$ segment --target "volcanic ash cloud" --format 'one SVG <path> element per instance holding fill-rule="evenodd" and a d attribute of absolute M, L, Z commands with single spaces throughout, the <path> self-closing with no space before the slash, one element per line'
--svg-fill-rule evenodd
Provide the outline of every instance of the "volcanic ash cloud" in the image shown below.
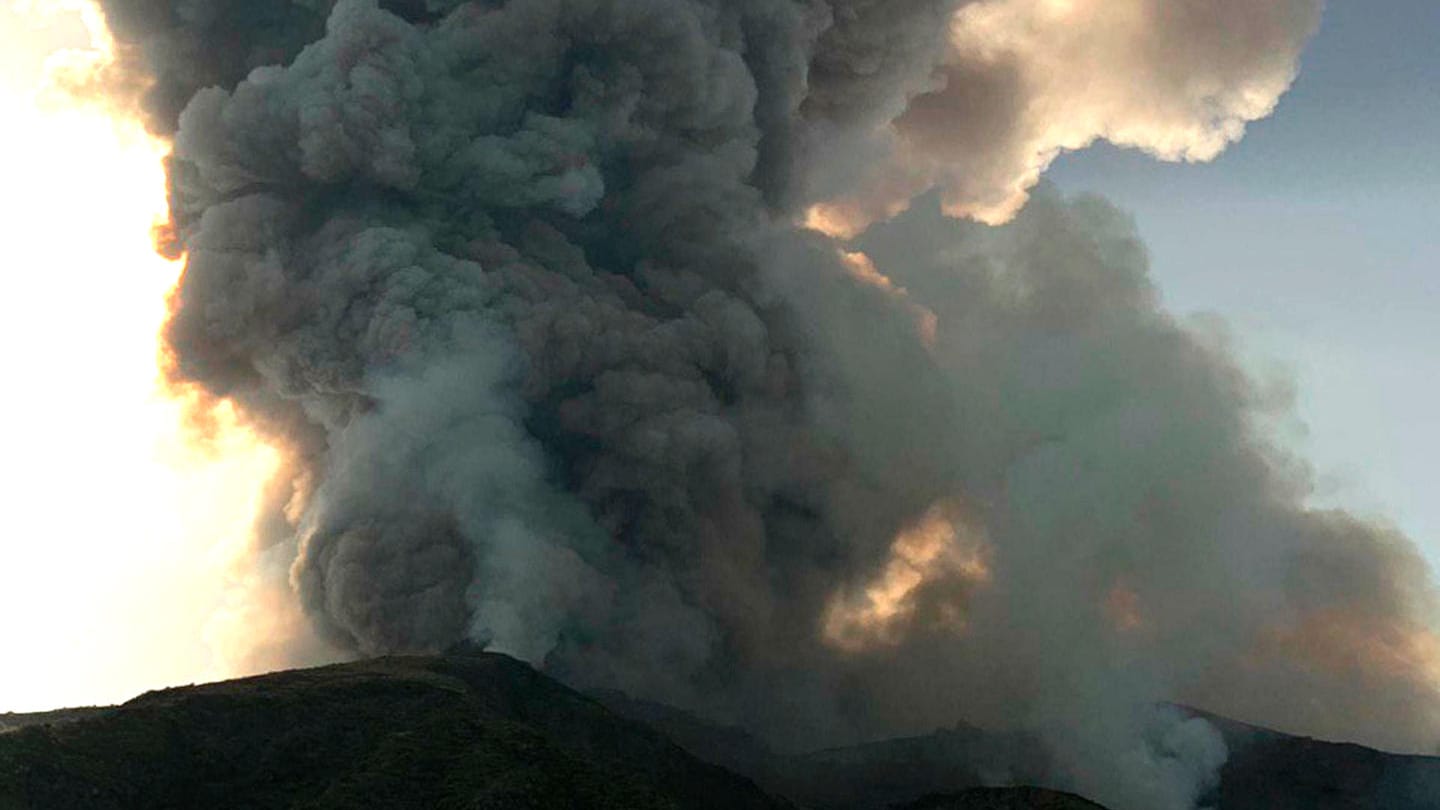
<path fill-rule="evenodd" d="M 1044 188 L 1003 228 L 954 219 L 944 212 L 1003 220 L 1056 151 L 1103 137 L 1172 158 L 1207 159 L 1274 105 L 1318 16 L 1318 2 L 1057 2 L 566 0 L 455 3 L 107 1 L 105 11 L 131 62 L 153 79 L 144 102 L 153 129 L 171 135 L 171 241 L 188 259 L 167 336 L 180 377 L 232 401 L 290 454 L 262 532 L 265 559 L 288 558 L 295 596 L 324 640 L 349 654 L 436 650 L 467 637 L 520 656 L 580 685 L 614 687 L 752 726 L 782 744 L 811 745 L 918 730 L 962 718 L 1041 731 L 1066 783 L 1121 808 L 1192 808 L 1226 754 L 1214 728 L 1157 706 L 1174 699 L 1308 732 L 1416 748 L 1440 739 L 1433 588 L 1408 540 L 1350 515 L 1310 511 L 1305 467 L 1268 443 L 1263 427 L 1287 406 L 1238 370 L 1221 337 L 1181 326 L 1160 308 L 1130 222 L 1099 199 L 1066 200 Z"/>

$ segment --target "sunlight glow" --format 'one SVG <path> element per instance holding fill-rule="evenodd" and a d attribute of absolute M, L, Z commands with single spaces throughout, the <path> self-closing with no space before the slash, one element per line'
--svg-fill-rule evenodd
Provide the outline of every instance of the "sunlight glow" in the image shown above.
<path fill-rule="evenodd" d="M 893 540 L 885 568 L 859 593 L 838 593 L 826 613 L 823 631 L 827 642 L 838 648 L 854 652 L 897 644 L 902 640 L 921 607 L 922 590 L 933 587 L 941 592 L 929 599 L 932 615 L 925 616 L 927 625 L 961 633 L 966 627 L 965 603 L 971 590 L 989 583 L 992 576 L 988 545 L 977 531 L 964 524 L 955 505 L 941 502 L 926 512 L 915 524 L 900 531 Z"/>
<path fill-rule="evenodd" d="M 936 346 L 939 324 L 938 318 L 934 311 L 913 301 L 905 288 L 897 286 L 889 277 L 880 272 L 870 257 L 862 252 L 843 251 L 839 253 L 843 265 L 854 279 L 885 292 L 908 310 L 921 343 L 928 349 L 933 351 Z"/>
<path fill-rule="evenodd" d="M 0 713 L 120 701 L 147 689 L 225 676 L 227 667 L 205 641 L 207 626 L 231 586 L 233 562 L 244 553 L 261 487 L 278 463 L 277 454 L 245 430 L 224 402 L 213 413 L 215 429 L 202 441 L 188 429 L 185 398 L 166 390 L 159 371 L 159 332 L 166 316 L 166 299 L 182 267 L 154 254 L 149 231 L 165 211 L 163 144 L 147 136 L 136 123 L 115 120 L 103 110 L 45 93 L 0 89 L 0 216 L 5 228 L 0 257 L 5 273 L 0 358 L 9 379 L 0 409 L 0 441 L 6 508 L 0 536 Z M 16 6 L 18 13 L 42 13 L 40 3 Z M 0 48 L 5 39 L 34 32 L 0 31 Z"/>

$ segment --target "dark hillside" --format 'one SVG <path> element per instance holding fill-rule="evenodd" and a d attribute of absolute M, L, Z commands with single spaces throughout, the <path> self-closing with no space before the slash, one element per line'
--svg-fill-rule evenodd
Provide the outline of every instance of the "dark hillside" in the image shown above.
<path fill-rule="evenodd" d="M 931 796 L 905 806 L 900 810 L 1106 810 L 1102 806 L 1073 794 L 1034 788 L 976 788 L 956 794 Z"/>
<path fill-rule="evenodd" d="M 1221 773 L 1221 785 L 1216 797 L 1222 810 L 1440 810 L 1440 758 L 1389 753 L 1353 744 L 1331 742 L 1289 735 L 1211 715 L 1203 715 L 1221 730 L 1232 753 Z"/>
<path fill-rule="evenodd" d="M 109 710 L 114 707 L 83 707 L 31 713 L 0 713 L 0 734 L 33 725 L 53 725 L 91 717 Z"/>
<path fill-rule="evenodd" d="M 117 707 L 5 716 L 0 733 L 0 810 L 94 810 L 226 808 L 449 808 L 484 809 L 575 808 L 698 810 L 1091 810 L 1099 806 L 1077 796 L 1031 787 L 985 787 L 1006 784 L 1055 785 L 1042 747 L 1022 733 L 1001 734 L 962 725 L 927 735 L 799 754 L 778 754 L 741 729 L 719 727 L 677 709 L 609 693 L 589 698 L 506 656 L 467 652 L 439 657 L 393 657 L 150 693 Z M 1212 716 L 1232 750 L 1213 800 L 1220 810 L 1440 810 L 1440 758 L 1388 754 L 1363 747 L 1300 738 Z"/>
<path fill-rule="evenodd" d="M 767 795 L 745 779 L 696 759 L 654 731 L 622 718 L 514 660 L 496 654 L 441 657 L 397 657 L 149 693 L 112 710 L 76 722 L 30 727 L 0 735 L 0 806 L 3 810 L 74 808 L 404 808 L 695 808 L 776 810 L 790 806 Z"/>
<path fill-rule="evenodd" d="M 1042 795 L 1027 787 L 990 795 L 979 789 L 988 785 L 1020 784 L 1043 785 L 1059 783 L 1051 772 L 1043 746 L 1023 733 L 998 733 L 962 725 L 925 735 L 794 755 L 778 755 L 739 730 L 712 726 L 688 713 L 610 693 L 598 696 L 610 708 L 654 727 L 698 755 L 750 777 L 765 788 L 820 810 L 865 810 L 894 807 L 947 809 L 970 807 L 961 801 L 1019 801 L 1018 808 Z M 1440 758 L 1388 753 L 1351 744 L 1312 740 L 1197 712 L 1215 725 L 1225 738 L 1231 755 L 1221 771 L 1221 784 L 1205 803 L 1220 810 L 1440 810 Z"/>

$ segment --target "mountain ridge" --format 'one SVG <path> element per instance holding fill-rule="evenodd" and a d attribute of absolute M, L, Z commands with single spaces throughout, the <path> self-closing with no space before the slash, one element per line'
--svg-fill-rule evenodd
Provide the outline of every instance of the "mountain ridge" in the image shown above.
<path fill-rule="evenodd" d="M 582 694 L 507 656 L 464 649 L 440 656 L 397 656 L 149 692 L 119 706 L 0 716 L 0 810 L 228 807 L 289 808 L 731 808 L 738 810 L 1086 810 L 1100 805 L 1064 792 L 1042 745 L 1024 733 L 987 731 L 963 723 L 927 734 L 801 753 L 777 753 L 741 728 L 719 726 L 686 711 L 613 692 Z M 1296 737 L 1197 711 L 1218 726 L 1232 750 L 1218 788 L 1206 799 L 1220 810 L 1440 810 L 1440 758 L 1389 754 L 1360 746 Z"/>
<path fill-rule="evenodd" d="M 150 692 L 113 709 L 61 724 L 31 725 L 0 736 L 0 808 L 192 808 L 196 807 L 419 808 L 689 808 L 788 810 L 792 803 L 767 794 L 747 779 L 698 760 L 655 731 L 612 714 L 593 701 L 504 655 L 393 657 Z"/>

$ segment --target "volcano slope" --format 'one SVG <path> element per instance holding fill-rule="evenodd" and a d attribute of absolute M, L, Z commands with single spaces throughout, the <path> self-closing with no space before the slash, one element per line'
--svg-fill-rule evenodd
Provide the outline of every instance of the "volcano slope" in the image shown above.
<path fill-rule="evenodd" d="M 1067 785 L 1039 738 L 1019 731 L 998 732 L 961 724 L 924 735 L 796 754 L 777 754 L 741 729 L 718 727 L 673 708 L 612 693 L 598 693 L 597 698 L 617 712 L 656 728 L 696 755 L 751 777 L 763 787 L 817 810 L 870 810 L 874 808 L 1085 808 L 1097 806 L 1066 794 L 1022 788 L 989 793 L 981 786 L 1002 784 Z M 1201 806 L 1221 810 L 1440 810 L 1440 757 L 1395 754 L 1351 744 L 1295 736 L 1178 706 L 1211 722 L 1223 735 L 1230 755 Z"/>
<path fill-rule="evenodd" d="M 695 808 L 779 810 L 793 805 L 767 795 L 748 780 L 694 758 L 658 733 L 620 717 L 511 658 L 497 655 L 455 655 L 440 657 L 395 657 L 149 693 L 105 713 L 70 722 L 29 726 L 0 736 L 0 808 L 321 808 Z"/>
<path fill-rule="evenodd" d="M 932 796 L 904 806 L 904 810 L 1105 810 L 1102 806 L 1072 794 L 1050 791 L 1038 788 L 1021 787 L 1017 788 L 975 788 L 957 794 Z"/>
<path fill-rule="evenodd" d="M 160 808 L 625 808 L 798 810 L 799 805 L 765 792 L 744 776 L 701 761 L 646 724 L 625 717 L 506 656 L 468 652 L 436 657 L 392 657 L 149 693 L 118 707 L 8 716 L 8 728 L 0 729 L 0 810 Z M 1100 806 L 1068 795 L 1034 788 L 997 788 L 923 797 L 907 807 L 932 810 L 1091 810 Z M 773 756 L 742 734 L 732 748 Z M 697 741 L 716 730 L 696 720 L 688 736 Z"/>
<path fill-rule="evenodd" d="M 0 810 L 163 808 L 687 808 L 870 810 L 1093 810 L 1101 806 L 1074 795 L 1031 787 L 994 788 L 983 785 L 1014 783 L 1063 784 L 1037 742 L 1021 733 L 1000 734 L 962 725 L 921 736 L 800 754 L 778 754 L 741 730 L 716 726 L 679 710 L 610 693 L 585 696 L 506 656 L 468 651 L 442 656 L 391 657 L 148 693 L 118 707 L 9 717 L 9 729 L 0 729 Z M 1220 810 L 1435 810 L 1440 807 L 1440 758 L 1388 754 L 1354 745 L 1318 742 L 1207 715 L 1224 734 L 1232 755 L 1209 802 Z"/>

